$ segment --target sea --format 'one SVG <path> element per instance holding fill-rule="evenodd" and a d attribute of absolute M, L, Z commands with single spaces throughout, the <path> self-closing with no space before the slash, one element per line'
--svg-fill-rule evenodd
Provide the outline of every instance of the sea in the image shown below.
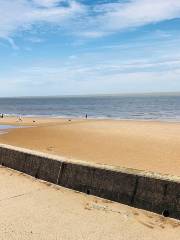
<path fill-rule="evenodd" d="M 174 121 L 180 121 L 180 94 L 130 94 L 128 95 L 107 95 L 85 96 L 45 97 L 0 98 L 0 113 L 10 116 L 48 117 L 71 118 L 84 118 L 87 113 L 88 118 L 109 119 L 117 119 L 140 120 L 151 120 Z"/>

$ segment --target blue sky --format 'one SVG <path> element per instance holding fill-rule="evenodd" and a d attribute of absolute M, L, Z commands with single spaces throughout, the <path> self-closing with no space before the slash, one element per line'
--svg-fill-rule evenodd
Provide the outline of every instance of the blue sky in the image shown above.
<path fill-rule="evenodd" d="M 98 0 L 0 0 L 0 96 L 30 96 L 53 95 L 98 94 L 153 92 L 163 92 L 180 91 L 180 0 L 119 0 L 114 1 Z"/>

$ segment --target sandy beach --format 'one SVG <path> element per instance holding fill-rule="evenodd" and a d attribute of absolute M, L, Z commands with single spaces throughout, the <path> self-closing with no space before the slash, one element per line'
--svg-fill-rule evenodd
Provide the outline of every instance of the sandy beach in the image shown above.
<path fill-rule="evenodd" d="M 20 126 L 26 126 L 26 128 L 20 128 L 8 130 L 8 133 L 0 135 L 0 142 L 3 143 L 26 148 L 63 156 L 69 158 L 98 163 L 142 170 L 160 173 L 180 176 L 180 123 L 141 121 L 126 121 L 104 120 L 92 120 L 74 119 L 70 121 L 67 119 L 43 118 L 23 118 L 20 122 L 15 118 L 9 118 L 7 117 L 0 120 L 0 124 L 8 124 Z"/>

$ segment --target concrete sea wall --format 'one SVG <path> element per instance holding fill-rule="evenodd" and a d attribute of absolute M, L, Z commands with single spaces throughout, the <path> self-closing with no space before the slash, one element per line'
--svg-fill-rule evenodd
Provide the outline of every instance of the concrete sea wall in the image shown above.
<path fill-rule="evenodd" d="M 5 145 L 0 145 L 0 164 L 3 166 L 14 169 L 40 179 L 68 188 L 114 201 L 138 208 L 143 209 L 174 218 L 180 219 L 180 178 L 171 176 L 139 171 L 137 170 L 120 168 L 88 163 L 80 161 L 71 161 L 57 156 L 51 155 Z"/>

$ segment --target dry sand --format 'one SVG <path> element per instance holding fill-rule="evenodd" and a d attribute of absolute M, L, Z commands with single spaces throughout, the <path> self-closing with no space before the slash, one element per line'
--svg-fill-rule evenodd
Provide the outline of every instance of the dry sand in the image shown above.
<path fill-rule="evenodd" d="M 6 168 L 0 167 L 0 180 L 1 184 L 0 191 L 0 210 L 1 214 L 0 221 L 0 239 L 3 240 L 79 240 L 130 240 L 175 240 L 179 239 L 180 233 L 180 222 L 172 219 L 165 218 L 161 216 L 141 210 L 137 210 L 127 206 L 98 198 L 79 193 L 45 182 L 33 178 L 23 174 Z"/>
<path fill-rule="evenodd" d="M 0 142 L 3 143 L 26 148 L 63 156 L 70 158 L 102 164 L 112 165 L 161 173 L 180 176 L 180 123 L 140 121 L 124 121 L 102 120 L 86 120 L 78 119 L 70 121 L 66 119 L 41 119 L 23 118 L 23 122 L 16 122 L 17 118 L 6 118 L 0 120 L 0 124 L 9 124 L 31 126 L 26 128 L 9 130 L 7 134 L 0 135 Z"/>

